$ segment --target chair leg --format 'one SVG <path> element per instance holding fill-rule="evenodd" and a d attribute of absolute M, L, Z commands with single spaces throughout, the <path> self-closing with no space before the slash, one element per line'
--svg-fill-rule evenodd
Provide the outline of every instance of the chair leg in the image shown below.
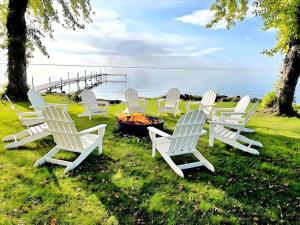
<path fill-rule="evenodd" d="M 45 137 L 51 134 L 45 131 L 42 132 L 34 135 L 28 136 L 20 140 L 14 141 L 4 146 L 6 147 L 3 148 L 8 149 L 10 149 L 25 145 L 25 144 L 30 143 Z"/>
<path fill-rule="evenodd" d="M 214 146 L 214 127 L 211 123 L 209 126 L 209 146 L 212 147 Z"/>
<path fill-rule="evenodd" d="M 85 110 L 84 112 L 78 115 L 78 117 L 82 117 L 87 116 L 87 114 Z"/>
<path fill-rule="evenodd" d="M 154 141 L 153 139 L 152 144 L 152 157 L 155 157 L 156 149 L 155 139 Z"/>
<path fill-rule="evenodd" d="M 16 139 L 18 139 L 22 137 L 30 135 L 27 129 L 25 130 L 24 130 L 15 134 L 11 135 L 9 135 L 3 138 L 2 141 L 5 142 L 10 141 L 14 141 L 16 137 Z"/>
<path fill-rule="evenodd" d="M 242 132 L 249 133 L 255 133 L 255 130 L 253 129 L 244 127 L 242 130 Z"/>
<path fill-rule="evenodd" d="M 164 152 L 160 152 L 162 156 L 165 160 L 170 166 L 176 174 L 183 178 L 184 178 L 184 175 L 181 169 L 176 165 L 168 154 Z"/>
<path fill-rule="evenodd" d="M 242 151 L 255 155 L 259 155 L 259 152 L 257 150 L 250 147 L 244 145 L 236 141 L 231 141 L 233 142 L 226 142 L 226 144 L 228 144 L 232 146 L 241 150 Z"/>
<path fill-rule="evenodd" d="M 98 147 L 99 155 L 102 153 L 102 141 L 103 140 L 99 141 Z"/>
<path fill-rule="evenodd" d="M 56 154 L 60 151 L 60 149 L 56 147 L 53 148 L 45 155 L 41 158 L 36 161 L 34 165 L 34 167 L 37 167 L 42 165 L 46 162 L 45 158 L 50 158 Z"/>
<path fill-rule="evenodd" d="M 205 167 L 210 170 L 210 171 L 215 172 L 214 166 L 206 159 L 204 158 L 200 152 L 196 150 L 197 151 L 193 152 L 194 156 L 200 160 L 201 161 L 205 162 Z"/>
<path fill-rule="evenodd" d="M 238 139 L 239 140 L 245 143 L 256 146 L 261 147 L 263 147 L 263 144 L 259 142 L 248 138 L 242 135 L 240 135 Z"/>
<path fill-rule="evenodd" d="M 78 158 L 65 168 L 64 173 L 66 173 L 75 168 L 91 153 L 94 149 L 94 147 L 90 147 L 80 154 Z"/>

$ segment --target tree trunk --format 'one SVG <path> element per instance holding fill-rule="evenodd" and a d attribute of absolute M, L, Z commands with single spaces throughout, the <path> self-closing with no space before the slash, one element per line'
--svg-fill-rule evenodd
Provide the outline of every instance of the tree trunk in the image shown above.
<path fill-rule="evenodd" d="M 296 87 L 297 83 L 300 73 L 300 39 L 290 44 L 289 47 L 288 52 L 284 60 L 283 67 L 281 71 L 281 77 L 278 84 L 276 93 L 277 97 L 277 101 L 275 105 L 275 110 L 278 115 L 295 116 L 298 114 L 296 112 L 293 108 L 292 104 L 293 104 Z"/>
<path fill-rule="evenodd" d="M 8 74 L 8 84 L 7 88 L 6 93 L 10 98 L 16 101 L 20 101 L 27 100 L 27 92 L 28 90 L 26 68 L 27 67 L 26 54 L 26 27 L 25 14 L 28 3 L 28 0 L 9 0 L 8 9 L 9 9 L 6 26 L 7 27 L 8 47 L 8 66 L 7 70 Z"/>

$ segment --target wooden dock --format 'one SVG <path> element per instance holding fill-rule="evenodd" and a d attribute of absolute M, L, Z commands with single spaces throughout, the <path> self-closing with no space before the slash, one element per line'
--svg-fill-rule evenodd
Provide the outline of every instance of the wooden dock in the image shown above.
<path fill-rule="evenodd" d="M 69 86 L 69 91 L 70 89 L 70 85 L 73 84 L 77 84 L 77 92 L 81 91 L 80 90 L 80 82 L 84 82 L 85 86 L 85 88 L 89 88 L 100 85 L 101 84 L 105 82 L 122 83 L 126 83 L 127 81 L 127 74 L 118 74 L 98 73 L 87 75 L 86 76 L 86 72 L 84 76 L 80 76 L 77 73 L 77 77 L 73 78 L 69 78 L 69 74 L 67 79 L 62 79 L 62 78 L 58 81 L 51 81 L 51 79 L 49 76 L 49 83 L 44 84 L 35 86 L 34 82 L 32 77 L 32 89 L 38 91 L 46 91 L 50 92 L 54 89 L 59 89 L 62 91 L 64 86 Z M 110 80 L 109 78 L 111 77 L 120 78 L 122 79 L 114 80 Z"/>

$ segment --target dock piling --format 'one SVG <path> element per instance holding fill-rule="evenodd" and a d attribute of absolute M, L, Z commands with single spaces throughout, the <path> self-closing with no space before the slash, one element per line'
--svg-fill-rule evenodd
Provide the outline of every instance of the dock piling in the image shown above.
<path fill-rule="evenodd" d="M 63 91 L 63 85 L 62 78 L 60 78 L 60 86 L 61 94 Z"/>
<path fill-rule="evenodd" d="M 76 79 L 77 85 L 77 92 L 79 93 L 80 92 L 79 79 L 79 73 L 77 73 L 77 81 Z"/>
<path fill-rule="evenodd" d="M 68 93 L 70 96 L 70 84 L 72 83 L 68 82 L 69 91 Z M 70 80 L 69 75 L 69 71 L 68 74 L 68 80 Z"/>

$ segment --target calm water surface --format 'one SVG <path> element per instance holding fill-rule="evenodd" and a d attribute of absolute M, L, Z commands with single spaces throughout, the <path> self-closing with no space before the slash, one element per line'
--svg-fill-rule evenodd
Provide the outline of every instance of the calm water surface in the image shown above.
<path fill-rule="evenodd" d="M 137 89 L 140 96 L 147 97 L 156 97 L 165 94 L 167 90 L 173 87 L 179 88 L 182 93 L 201 95 L 207 90 L 211 89 L 216 90 L 219 94 L 224 95 L 232 96 L 249 94 L 253 97 L 261 98 L 266 93 L 272 90 L 274 84 L 278 77 L 278 72 L 274 71 L 227 71 L 177 70 L 162 70 L 140 69 L 126 69 L 128 70 L 101 71 L 109 73 L 127 73 L 128 76 L 127 83 L 104 83 L 97 87 L 92 88 L 98 98 L 107 99 L 111 100 L 116 99 L 123 100 L 124 90 L 129 87 Z M 90 68 L 66 67 L 56 67 L 54 71 L 52 67 L 30 66 L 28 69 L 28 83 L 31 84 L 33 78 L 34 86 L 49 82 L 49 76 L 53 82 L 61 78 L 68 79 L 68 71 L 70 77 L 76 77 L 78 72 L 81 77 L 86 70 L 89 75 L 91 71 L 99 73 L 100 69 Z M 4 70 L 3 66 L 0 70 L 1 74 L 0 79 L 0 83 L 5 83 Z M 296 97 L 298 104 L 300 101 L 300 89 L 298 84 L 296 92 Z M 71 92 L 76 90 L 76 85 L 71 85 L 70 90 Z M 64 87 L 64 91 L 68 92 L 70 87 Z M 82 89 L 85 85 L 81 83 Z"/>

